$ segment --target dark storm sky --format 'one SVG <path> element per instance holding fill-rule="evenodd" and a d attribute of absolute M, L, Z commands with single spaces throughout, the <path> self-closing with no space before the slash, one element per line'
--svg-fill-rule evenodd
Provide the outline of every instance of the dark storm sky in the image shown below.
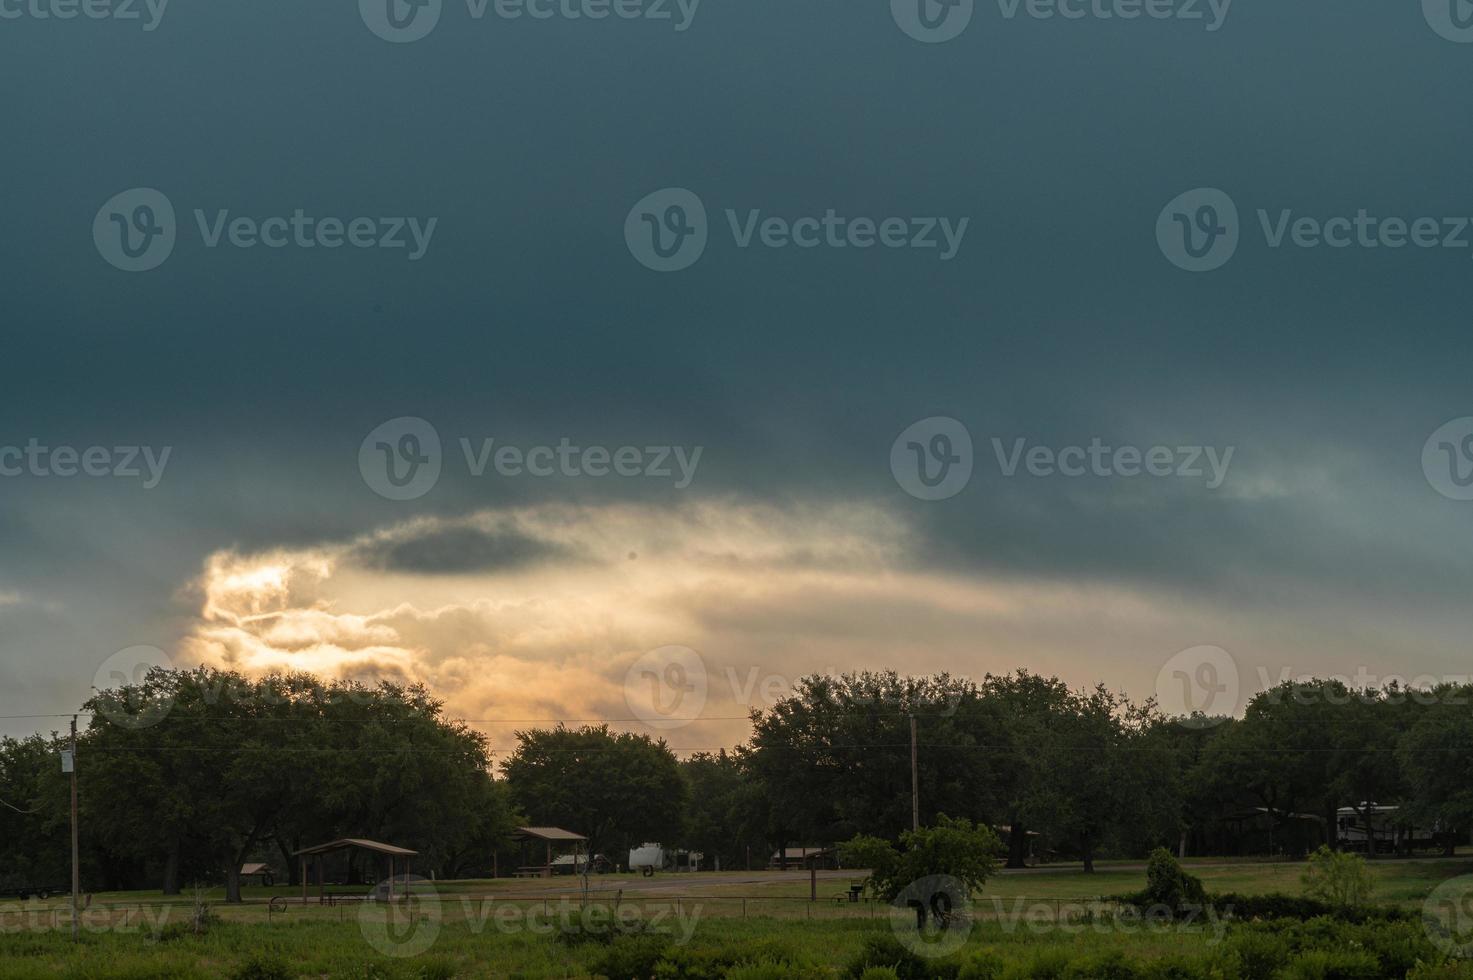
<path fill-rule="evenodd" d="M 0 444 L 172 445 L 173 457 L 157 490 L 118 480 L 17 477 L 0 481 L 0 709 L 8 713 L 66 711 L 82 700 L 103 657 L 136 643 L 171 648 L 200 610 L 190 586 L 210 553 L 338 543 L 410 517 L 565 502 L 662 506 L 693 499 L 777 505 L 864 501 L 905 522 L 911 546 L 902 564 L 952 577 L 1110 585 L 1219 611 L 1208 636 L 1165 636 L 1139 659 L 1150 667 L 1192 641 L 1234 646 L 1232 623 L 1283 620 L 1330 666 L 1368 662 L 1442 674 L 1465 662 L 1473 505 L 1435 493 L 1420 464 L 1424 440 L 1445 421 L 1473 414 L 1473 249 L 1270 249 L 1255 214 L 1473 216 L 1466 169 L 1473 143 L 1460 94 L 1473 72 L 1473 46 L 1439 38 L 1415 2 L 1235 0 L 1220 31 L 1196 21 L 1007 19 L 987 0 L 955 41 L 928 46 L 904 35 L 884 0 L 703 0 L 688 31 L 665 22 L 471 19 L 462 0 L 448 0 L 436 31 L 414 44 L 389 44 L 370 33 L 348 0 L 173 1 L 156 31 L 119 21 L 0 19 L 5 214 L 0 226 Z M 366 490 L 357 468 L 358 443 L 381 421 L 407 415 L 431 419 L 445 438 L 705 446 L 699 479 L 686 492 L 642 481 L 473 481 L 453 473 L 421 501 L 394 504 Z M 1230 479 L 1218 491 L 1184 480 L 1002 478 L 991 460 L 991 437 L 1062 447 L 1090 441 L 1237 446 Z M 193 209 L 251 215 L 437 216 L 434 244 L 418 263 L 399 252 L 205 249 L 193 227 Z M 725 208 L 779 215 L 969 216 L 970 228 L 955 260 L 913 250 L 737 249 L 725 227 Z M 148 273 L 124 274 L 100 259 L 90 229 L 102 202 L 131 187 L 158 187 L 180 211 L 180 241 L 167 263 Z M 711 211 L 712 243 L 693 269 L 658 275 L 632 259 L 622 229 L 634 202 L 664 186 L 693 189 Z M 1174 196 L 1199 186 L 1225 189 L 1243 214 L 1243 243 L 1224 269 L 1193 275 L 1168 263 L 1155 243 L 1156 216 Z M 961 419 L 977 444 L 977 473 L 962 495 L 930 504 L 902 493 L 887 465 L 892 439 L 930 415 Z M 1070 639 L 1087 658 L 1089 631 Z"/>

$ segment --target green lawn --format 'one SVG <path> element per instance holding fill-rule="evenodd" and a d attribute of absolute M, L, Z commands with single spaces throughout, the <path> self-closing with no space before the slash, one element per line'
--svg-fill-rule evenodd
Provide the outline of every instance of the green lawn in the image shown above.
<path fill-rule="evenodd" d="M 156 892 L 94 895 L 79 945 L 70 944 L 66 899 L 37 903 L 0 903 L 0 978 L 230 977 L 260 954 L 277 957 L 297 977 L 582 977 L 598 969 L 609 948 L 596 942 L 572 946 L 549 935 L 559 918 L 575 921 L 580 914 L 576 879 L 440 882 L 417 916 L 386 926 L 382 907 L 350 903 L 269 908 L 271 896 L 301 896 L 286 886 L 247 889 L 244 906 L 219 906 L 220 891 L 206 893 L 217 920 L 198 936 L 190 925 L 194 894 L 165 899 Z M 685 956 L 765 943 L 813 969 L 812 976 L 830 976 L 854 957 L 867 938 L 893 934 L 883 906 L 835 901 L 855 874 L 826 872 L 818 884 L 819 903 L 808 903 L 809 883 L 805 874 L 729 873 L 596 876 L 594 902 L 601 909 L 612 908 L 617 893 L 622 910 L 667 930 Z M 1072 956 L 1119 951 L 1142 963 L 1169 957 L 1206 957 L 1240 926 L 1153 929 L 1077 923 L 1084 909 L 1070 901 L 1135 891 L 1144 884 L 1143 870 L 1113 866 L 1088 875 L 1076 868 L 996 875 L 976 903 L 967 950 L 993 952 L 1028 973 L 1027 957 L 1049 951 Z M 1473 873 L 1473 858 L 1372 861 L 1378 902 L 1416 909 L 1441 881 Z M 1198 862 L 1192 868 L 1214 893 L 1301 893 L 1298 863 Z M 1061 930 L 1055 923 L 1059 913 L 1076 916 L 1075 926 Z M 412 945 L 427 936 L 433 940 L 422 952 Z M 335 890 L 360 895 L 364 888 Z"/>

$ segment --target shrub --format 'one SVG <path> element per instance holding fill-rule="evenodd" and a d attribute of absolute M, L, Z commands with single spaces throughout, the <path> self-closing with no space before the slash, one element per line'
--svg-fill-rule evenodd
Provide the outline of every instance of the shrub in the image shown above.
<path fill-rule="evenodd" d="M 697 950 L 686 947 L 676 947 L 667 950 L 657 965 L 654 974 L 657 980 L 721 980 L 745 971 L 755 971 L 752 976 L 765 976 L 775 970 L 785 970 L 785 976 L 805 977 L 815 969 L 788 945 L 772 939 L 749 944 Z"/>
<path fill-rule="evenodd" d="M 1312 898 L 1279 894 L 1248 895 L 1227 893 L 1209 896 L 1208 900 L 1222 916 L 1244 921 L 1256 919 L 1293 919 L 1303 921 L 1321 917 L 1329 917 L 1348 922 L 1386 922 L 1409 921 L 1415 918 L 1415 913 L 1393 907 L 1361 906 L 1337 906 Z"/>
<path fill-rule="evenodd" d="M 963 959 L 956 980 L 999 980 L 1004 974 L 1007 964 L 1007 960 L 993 950 L 983 950 Z"/>
<path fill-rule="evenodd" d="M 860 980 L 900 980 L 896 972 L 892 969 L 884 967 L 870 967 L 861 975 Z"/>
<path fill-rule="evenodd" d="M 933 980 L 940 977 L 955 978 L 958 974 L 961 964 L 954 958 L 926 959 L 913 952 L 892 935 L 886 933 L 867 938 L 856 957 L 844 969 L 842 975 L 853 980 L 860 980 L 870 967 L 882 967 L 892 969 L 900 980 Z"/>
<path fill-rule="evenodd" d="M 1219 955 L 1218 962 L 1228 976 L 1240 976 L 1245 980 L 1279 980 L 1290 977 L 1358 977 L 1366 959 L 1371 962 L 1376 977 L 1404 977 L 1420 963 L 1438 960 L 1437 950 L 1420 926 L 1410 921 L 1353 923 L 1327 916 L 1302 922 L 1285 919 L 1242 925 L 1231 934 Z M 1353 956 L 1352 960 L 1310 958 L 1299 964 L 1299 959 L 1311 953 Z"/>
<path fill-rule="evenodd" d="M 1390 974 L 1383 974 L 1375 958 L 1363 952 L 1313 950 L 1298 955 L 1281 974 L 1282 980 L 1377 980 Z"/>
<path fill-rule="evenodd" d="M 664 956 L 669 944 L 669 939 L 657 935 L 622 936 L 612 941 L 591 964 L 591 973 L 606 977 L 610 980 L 647 980 L 655 973 L 657 965 Z"/>
<path fill-rule="evenodd" d="M 1407 980 L 1473 980 L 1473 962 L 1451 962 L 1439 964 L 1420 964 L 1407 974 Z"/>
<path fill-rule="evenodd" d="M 1189 904 L 1202 905 L 1206 900 L 1206 893 L 1200 879 L 1186 872 L 1175 857 L 1164 848 L 1159 847 L 1150 853 L 1147 868 L 1147 883 L 1145 891 L 1140 894 L 1142 905 L 1163 905 L 1173 910 Z"/>
<path fill-rule="evenodd" d="M 1071 957 L 1062 949 L 1043 949 L 1035 952 L 1033 956 L 1023 962 L 1010 964 L 1002 976 L 1002 980 L 1060 980 L 1069 966 Z"/>
<path fill-rule="evenodd" d="M 254 952 L 230 974 L 231 980 L 291 980 L 295 975 L 284 959 L 274 952 Z"/>
<path fill-rule="evenodd" d="M 1142 976 L 1148 980 L 1221 980 L 1223 973 L 1213 971 L 1204 960 L 1184 957 L 1168 957 L 1143 966 Z"/>
<path fill-rule="evenodd" d="M 1287 938 L 1275 932 L 1265 930 L 1243 929 L 1230 936 L 1220 955 L 1226 975 L 1239 977 L 1243 980 L 1271 980 L 1279 969 L 1285 966 L 1293 956 L 1294 950 Z"/>
<path fill-rule="evenodd" d="M 1358 907 L 1366 904 L 1375 886 L 1364 859 L 1357 855 L 1332 850 L 1323 845 L 1310 855 L 1301 879 L 1307 896 L 1337 907 Z"/>
<path fill-rule="evenodd" d="M 996 855 L 1002 847 L 995 833 L 985 825 L 974 825 L 967 819 L 952 819 L 940 814 L 935 826 L 901 833 L 899 849 L 884 839 L 861 835 L 840 846 L 845 865 L 872 871 L 865 884 L 871 893 L 887 901 L 894 900 L 912 883 L 931 876 L 949 876 L 958 880 L 969 893 L 979 892 L 996 867 Z"/>
<path fill-rule="evenodd" d="M 762 961 L 735 966 L 723 975 L 728 980 L 796 980 L 818 980 L 831 975 L 815 968 L 801 968 L 785 962 Z M 863 975 L 867 978 L 882 968 L 872 968 Z M 888 977 L 895 978 L 893 971 L 888 971 Z"/>
<path fill-rule="evenodd" d="M 1065 980 L 1140 980 L 1142 974 L 1137 966 L 1121 950 L 1112 950 L 1108 952 L 1079 958 L 1071 962 L 1061 975 Z"/>

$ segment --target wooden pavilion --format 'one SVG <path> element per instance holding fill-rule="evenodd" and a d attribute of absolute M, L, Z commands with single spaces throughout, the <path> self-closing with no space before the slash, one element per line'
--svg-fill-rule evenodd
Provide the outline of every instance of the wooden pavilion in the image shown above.
<path fill-rule="evenodd" d="M 324 860 L 327 854 L 348 850 L 360 850 L 388 857 L 388 897 L 391 902 L 394 898 L 395 858 L 403 858 L 402 872 L 408 874 L 410 858 L 417 855 L 417 851 L 366 839 L 344 838 L 331 842 L 302 849 L 294 853 L 301 860 L 302 900 L 304 904 L 308 901 L 308 866 L 310 858 L 315 858 L 319 890 L 319 903 L 325 904 L 327 900 L 325 885 Z"/>
<path fill-rule="evenodd" d="M 587 837 L 556 827 L 519 827 L 512 838 L 524 845 L 524 862 L 525 860 L 525 845 L 539 840 L 545 844 L 545 863 L 541 865 L 523 864 L 516 873 L 516 877 L 551 877 L 553 872 L 553 845 L 572 843 L 574 850 L 574 870 L 579 869 L 578 858 L 581 845 L 587 842 Z"/>

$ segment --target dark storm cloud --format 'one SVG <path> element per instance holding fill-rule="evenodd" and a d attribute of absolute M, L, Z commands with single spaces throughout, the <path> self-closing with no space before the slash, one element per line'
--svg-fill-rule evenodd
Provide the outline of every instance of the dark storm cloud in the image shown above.
<path fill-rule="evenodd" d="M 352 549 L 348 557 L 366 567 L 386 571 L 416 574 L 465 574 L 520 570 L 539 563 L 576 560 L 576 552 L 561 544 L 541 539 L 512 524 L 488 529 L 464 525 L 436 526 L 421 533 L 372 540 Z"/>
<path fill-rule="evenodd" d="M 1256 235 L 1256 208 L 1313 213 L 1468 213 L 1465 166 L 1473 140 L 1446 100 L 1473 63 L 1473 48 L 1436 37 L 1415 5 L 1353 0 L 1330 7 L 1239 0 L 1216 33 L 1168 22 L 1006 20 L 983 1 L 964 36 L 935 47 L 906 39 L 881 0 L 706 0 L 687 32 L 627 21 L 470 21 L 458 0 L 426 40 L 391 46 L 365 30 L 352 3 L 176 3 L 152 33 L 86 21 L 9 21 L 0 33 L 0 79 L 7 96 L 0 309 L 6 345 L 0 440 L 174 445 L 169 476 L 149 493 L 111 483 L 0 479 L 0 591 L 66 595 L 74 632 L 27 627 L 26 646 L 117 648 L 165 633 L 193 599 L 175 594 L 211 551 L 346 541 L 399 520 L 548 502 L 679 501 L 670 487 L 645 481 L 475 479 L 453 463 L 457 440 L 706 445 L 700 477 L 687 494 L 783 501 L 861 499 L 895 508 L 915 530 L 914 560 L 947 570 L 1128 583 L 1254 605 L 1322 593 L 1449 607 L 1473 579 L 1466 542 L 1473 511 L 1432 493 L 1417 461 L 1424 438 L 1447 419 L 1473 414 L 1467 379 L 1473 282 L 1465 254 L 1269 249 Z M 191 230 L 192 213 L 438 216 L 434 245 L 418 263 L 377 252 L 207 249 L 192 235 L 159 270 L 127 276 L 99 260 L 89 229 L 101 202 L 135 185 L 164 189 Z M 665 185 L 697 190 L 724 236 L 725 208 L 782 215 L 968 215 L 972 225 L 954 261 L 904 252 L 739 248 L 719 234 L 697 266 L 669 276 L 646 271 L 625 250 L 622 222 L 635 200 Z M 1051 444 L 1180 442 L 1238 447 L 1226 485 L 1000 477 L 989 461 L 991 437 Z M 1156 215 L 1171 197 L 1197 186 L 1222 186 L 1243 210 L 1245 243 L 1226 269 L 1194 276 L 1168 265 L 1153 240 Z M 404 414 L 432 420 L 446 445 L 447 471 L 433 493 L 406 505 L 378 499 L 357 474 L 358 443 L 379 423 Z M 953 415 L 972 430 L 979 470 L 963 495 L 930 505 L 902 494 L 886 466 L 891 440 L 912 421 Z M 404 570 L 476 571 L 562 557 L 516 533 L 449 532 L 386 546 L 374 559 Z"/>

